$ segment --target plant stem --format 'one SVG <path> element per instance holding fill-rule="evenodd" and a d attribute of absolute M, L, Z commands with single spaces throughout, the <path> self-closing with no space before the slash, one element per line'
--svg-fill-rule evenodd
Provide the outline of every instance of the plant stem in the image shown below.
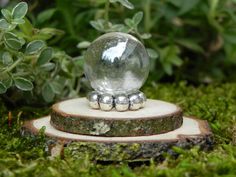
<path fill-rule="evenodd" d="M 208 15 L 208 20 L 210 24 L 214 27 L 215 27 L 216 30 L 221 33 L 223 30 L 222 26 L 218 23 L 216 19 L 215 18 L 217 13 L 216 9 L 217 11 L 217 7 L 219 4 L 219 0 L 213 0 L 211 1 L 210 2 L 210 9 Z"/>
<path fill-rule="evenodd" d="M 3 38 L 4 32 L 0 32 L 0 46 L 3 45 L 4 41 L 2 38 Z"/>
<path fill-rule="evenodd" d="M 2 38 L 4 34 L 2 31 L 0 34 L 0 41 L 2 41 Z"/>
<path fill-rule="evenodd" d="M 144 23 L 144 27 L 146 32 L 149 32 L 150 30 L 151 19 L 150 16 L 151 16 L 150 13 L 151 10 L 150 9 L 151 4 L 150 0 L 148 0 L 145 2 L 144 9 L 145 14 L 144 18 L 145 16 Z"/>
<path fill-rule="evenodd" d="M 64 19 L 65 25 L 65 26 L 69 32 L 72 37 L 73 38 L 78 39 L 78 37 L 75 30 L 73 22 L 74 15 L 72 9 L 71 11 L 71 7 L 68 5 L 72 2 L 69 0 L 57 0 L 56 2 L 57 8 L 61 13 Z"/>
<path fill-rule="evenodd" d="M 9 72 L 15 68 L 15 67 L 25 58 L 21 57 L 19 59 L 14 62 L 11 66 L 2 72 L 2 74 L 5 74 Z"/>
<path fill-rule="evenodd" d="M 140 41 L 144 44 L 144 40 L 142 39 L 141 35 L 138 31 L 137 29 L 135 32 L 137 36 L 138 36 Z"/>
<path fill-rule="evenodd" d="M 104 15 L 106 28 L 110 27 L 109 26 L 109 12 L 110 6 L 110 2 L 111 1 L 107 0 L 105 6 L 105 14 Z"/>

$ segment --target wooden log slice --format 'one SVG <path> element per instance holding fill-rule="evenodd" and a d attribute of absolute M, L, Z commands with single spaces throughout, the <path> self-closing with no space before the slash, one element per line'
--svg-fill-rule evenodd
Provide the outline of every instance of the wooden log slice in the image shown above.
<path fill-rule="evenodd" d="M 173 104 L 167 102 L 156 100 L 147 100 L 146 106 L 140 110 L 134 111 L 118 112 L 114 110 L 108 112 L 99 110 L 91 109 L 88 104 L 87 100 L 84 98 L 78 98 L 65 101 L 58 103 L 52 106 L 51 119 L 51 123 L 56 129 L 67 132 L 87 135 L 110 136 L 136 136 L 158 134 L 168 132 L 178 128 L 182 125 L 183 118 L 182 117 L 182 110 L 177 106 Z"/>
<path fill-rule="evenodd" d="M 22 131 L 22 135 L 38 136 L 37 135 L 42 127 L 45 127 L 45 134 L 48 139 L 47 143 L 51 145 L 64 142 L 63 143 L 66 147 L 64 151 L 64 155 L 73 155 L 73 157 L 78 158 L 88 157 L 92 160 L 111 161 L 120 161 L 125 160 L 129 161 L 140 160 L 150 160 L 150 158 L 158 159 L 165 153 L 169 153 L 173 155 L 172 147 L 176 146 L 184 148 L 190 148 L 195 145 L 199 146 L 203 149 L 209 149 L 212 145 L 213 140 L 211 132 L 206 121 L 190 118 L 184 117 L 182 126 L 175 130 L 162 134 L 145 136 L 123 137 L 106 137 L 83 135 L 69 133 L 58 130 L 53 127 L 50 123 L 50 116 L 28 121 L 27 120 L 24 124 Z"/>

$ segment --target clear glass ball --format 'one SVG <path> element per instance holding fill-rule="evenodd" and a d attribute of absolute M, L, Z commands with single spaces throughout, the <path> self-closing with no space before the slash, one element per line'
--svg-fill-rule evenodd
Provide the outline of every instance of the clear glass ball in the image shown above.
<path fill-rule="evenodd" d="M 114 95 L 119 94 L 127 94 L 132 93 L 140 89 L 146 80 L 149 72 L 149 59 L 146 51 L 144 46 L 139 40 L 132 36 L 128 34 L 117 32 L 111 32 L 103 35 L 95 40 L 89 47 L 85 53 L 85 63 L 84 68 L 85 74 L 89 81 L 93 89 L 101 93 L 106 93 Z"/>

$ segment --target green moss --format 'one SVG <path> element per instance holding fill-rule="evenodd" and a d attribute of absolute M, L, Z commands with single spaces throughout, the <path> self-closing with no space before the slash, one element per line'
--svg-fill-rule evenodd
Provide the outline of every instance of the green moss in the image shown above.
<path fill-rule="evenodd" d="M 128 148 L 132 151 L 136 151 L 140 148 L 140 144 L 131 144 L 133 145 Z"/>
<path fill-rule="evenodd" d="M 12 111 L 12 122 L 10 127 L 8 124 L 8 111 L 1 102 L 0 105 L 0 111 L 1 115 L 0 126 L 0 176 L 70 176 L 101 177 L 122 176 L 133 177 L 137 176 L 148 177 L 154 176 L 169 177 L 196 176 L 236 176 L 236 107 L 236 84 L 231 83 L 219 85 L 201 86 L 196 88 L 192 86 L 187 86 L 184 82 L 177 85 L 173 84 L 162 84 L 155 86 L 146 86 L 143 91 L 151 98 L 160 99 L 176 103 L 184 109 L 185 115 L 193 115 L 209 121 L 210 125 L 215 136 L 216 143 L 213 150 L 208 152 L 200 151 L 198 147 L 193 148 L 190 150 L 183 150 L 179 148 L 173 148 L 176 153 L 180 154 L 177 159 L 166 154 L 166 159 L 162 162 L 155 162 L 151 161 L 150 165 L 136 166 L 134 169 L 125 163 L 105 165 L 98 164 L 91 160 L 87 152 L 99 155 L 101 152 L 96 151 L 96 145 L 91 144 L 90 148 L 84 147 L 84 151 L 78 153 L 75 148 L 73 153 L 69 153 L 68 149 L 73 147 L 73 143 L 67 148 L 65 148 L 65 155 L 64 159 L 58 158 L 51 159 L 45 149 L 45 138 L 43 134 L 37 137 L 21 137 L 19 127 L 18 119 L 23 120 L 33 117 L 38 117 L 44 114 L 44 110 L 25 110 L 21 116 L 17 115 L 22 109 Z M 113 157 L 119 159 L 123 158 L 124 154 L 119 147 L 115 147 Z M 105 157 L 108 152 L 104 149 L 102 153 Z M 134 150 L 139 147 L 134 146 L 129 150 Z M 82 142 L 80 149 L 83 147 Z"/>

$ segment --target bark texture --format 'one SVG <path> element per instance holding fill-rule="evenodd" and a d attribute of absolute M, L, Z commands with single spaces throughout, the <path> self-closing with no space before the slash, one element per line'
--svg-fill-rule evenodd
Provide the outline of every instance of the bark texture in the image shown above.
<path fill-rule="evenodd" d="M 167 153 L 171 155 L 177 155 L 172 149 L 173 146 L 175 146 L 183 148 L 188 149 L 196 145 L 200 146 L 204 150 L 209 150 L 213 145 L 213 137 L 207 122 L 202 120 L 196 120 L 199 125 L 200 134 L 194 135 L 188 135 L 180 134 L 174 139 L 165 139 L 149 141 L 125 142 L 109 142 L 109 140 L 101 142 L 96 142 L 76 140 L 67 138 L 60 138 L 51 134 L 45 134 L 47 138 L 46 142 L 49 148 L 59 143 L 65 144 L 64 156 L 72 156 L 75 158 L 88 158 L 92 160 L 103 161 L 142 161 L 149 160 L 152 158 L 157 160 L 163 158 L 163 154 Z M 37 136 L 41 129 L 36 129 L 33 124 L 34 119 L 25 123 L 22 129 L 22 135 L 27 136 Z"/>
<path fill-rule="evenodd" d="M 79 134 L 90 135 L 107 136 L 111 137 L 118 136 L 139 136 L 159 134 L 168 132 L 174 130 L 178 128 L 182 125 L 183 120 L 182 111 L 181 109 L 166 115 L 161 116 L 157 116 L 153 115 L 153 117 L 149 118 L 129 119 L 131 118 L 115 119 L 109 118 L 109 119 L 101 117 L 88 117 L 77 115 L 72 115 L 64 113 L 57 109 L 52 109 L 51 118 L 51 125 L 55 127 L 56 129 L 67 132 Z"/>

